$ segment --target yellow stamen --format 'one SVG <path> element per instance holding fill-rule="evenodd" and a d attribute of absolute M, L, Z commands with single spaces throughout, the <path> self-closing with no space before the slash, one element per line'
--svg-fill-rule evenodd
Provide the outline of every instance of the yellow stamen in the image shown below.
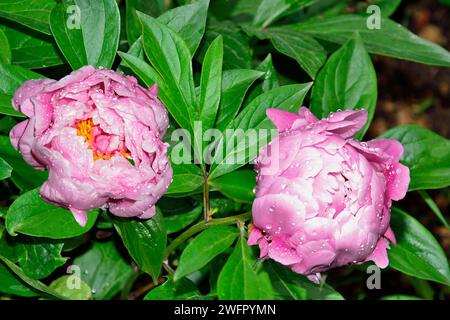
<path fill-rule="evenodd" d="M 85 139 L 89 144 L 89 146 L 91 146 L 92 140 L 92 135 L 90 131 L 95 126 L 91 117 L 88 119 L 82 120 L 77 123 L 77 135 L 84 137 Z"/>
<path fill-rule="evenodd" d="M 92 118 L 88 119 L 82 120 L 77 122 L 76 127 L 77 131 L 77 135 L 85 138 L 85 140 L 89 145 L 89 149 L 93 150 L 94 161 L 95 160 L 101 159 L 108 160 L 117 152 L 115 151 L 110 154 L 103 154 L 95 150 L 94 139 L 93 135 L 91 130 L 97 126 L 93 122 Z M 126 150 L 117 150 L 123 157 L 127 158 L 131 158 L 131 153 Z"/>

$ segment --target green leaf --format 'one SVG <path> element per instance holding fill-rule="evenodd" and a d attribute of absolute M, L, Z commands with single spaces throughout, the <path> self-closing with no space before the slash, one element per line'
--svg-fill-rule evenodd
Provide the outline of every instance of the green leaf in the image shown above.
<path fill-rule="evenodd" d="M 417 295 L 421 297 L 426 300 L 433 300 L 433 299 L 435 295 L 434 289 L 430 283 L 429 281 L 416 278 L 417 277 L 407 277 L 410 279 L 408 279 L 415 291 Z"/>
<path fill-rule="evenodd" d="M 129 53 L 118 52 L 118 53 L 122 60 L 122 64 L 125 65 L 132 70 L 135 75 L 147 86 L 149 87 L 156 83 L 158 84 L 158 96 L 164 103 L 169 102 L 168 104 L 172 103 L 171 97 L 167 95 L 166 92 L 168 93 L 168 89 L 164 85 L 163 79 L 161 77 L 155 69 L 144 61 L 143 59 Z"/>
<path fill-rule="evenodd" d="M 380 300 L 424 300 L 420 298 L 415 296 L 403 295 L 390 295 L 382 297 L 381 296 Z"/>
<path fill-rule="evenodd" d="M 273 290 L 267 273 L 263 271 L 255 271 L 254 267 L 256 260 L 252 255 L 250 248 L 246 243 L 245 239 L 241 236 L 236 245 L 233 252 L 227 261 L 219 275 L 217 287 L 217 293 L 220 300 L 268 300 L 273 299 Z"/>
<path fill-rule="evenodd" d="M 12 272 L 19 278 L 28 285 L 40 292 L 51 297 L 64 300 L 68 298 L 63 296 L 56 291 L 37 280 L 33 279 L 29 277 L 23 272 L 21 268 L 0 254 L 0 266 L 3 262 L 8 268 Z"/>
<path fill-rule="evenodd" d="M 295 112 L 299 109 L 307 93 L 313 84 L 311 83 L 287 85 L 274 88 L 261 94 L 248 104 L 231 124 L 229 128 L 240 128 L 245 130 L 251 128 L 262 128 L 269 129 L 274 127 L 266 115 L 266 110 L 270 108 L 275 108 L 288 111 Z"/>
<path fill-rule="evenodd" d="M 162 14 L 165 9 L 164 0 L 154 0 L 150 1 L 146 0 L 127 0 L 125 4 L 126 6 L 126 28 L 128 41 L 130 44 L 135 42 L 141 35 L 141 25 L 139 19 L 137 15 L 137 10 L 151 16 L 156 17 Z"/>
<path fill-rule="evenodd" d="M 11 62 L 11 51 L 8 39 L 5 34 L 1 29 L 0 31 L 0 61 L 1 61 L 6 64 L 10 64 Z"/>
<path fill-rule="evenodd" d="M 265 267 L 270 277 L 275 293 L 276 299 L 287 300 L 343 300 L 343 297 L 330 286 L 326 284 L 322 286 L 313 283 L 303 276 L 291 271 L 285 266 L 283 266 L 274 261 L 269 261 L 265 263 Z"/>
<path fill-rule="evenodd" d="M 172 164 L 173 174 L 173 181 L 164 195 L 168 196 L 173 195 L 178 195 L 191 192 L 201 187 L 204 183 L 204 178 L 200 169 L 198 166 L 191 164 Z"/>
<path fill-rule="evenodd" d="M 80 235 L 75 237 L 63 240 L 63 246 L 62 251 L 65 252 L 69 252 L 73 251 L 78 248 L 84 244 L 88 242 L 89 239 L 90 238 L 84 235 Z M 102 229 L 98 227 L 99 223 L 97 223 L 96 226 L 98 229 Z M 111 229 L 112 227 L 112 223 L 110 227 Z"/>
<path fill-rule="evenodd" d="M 224 70 L 222 77 L 222 95 L 217 116 L 215 127 L 220 130 L 224 130 L 236 116 L 239 111 L 247 91 L 254 81 L 262 76 L 264 74 L 258 71 L 246 69 L 235 69 L 231 70 Z"/>
<path fill-rule="evenodd" d="M 81 280 L 77 279 L 77 284 L 79 284 L 79 287 L 72 287 L 72 276 L 65 275 L 55 280 L 50 284 L 49 288 L 53 290 L 66 298 L 70 300 L 91 300 L 92 298 L 91 289 L 88 284 Z"/>
<path fill-rule="evenodd" d="M 281 17 L 312 4 L 317 0 L 263 0 L 259 6 L 255 14 L 253 21 L 253 26 L 260 28 L 265 28 L 273 22 Z"/>
<path fill-rule="evenodd" d="M 205 230 L 195 237 L 187 246 L 182 253 L 180 259 L 178 267 L 174 275 L 174 280 L 180 279 L 189 274 L 200 269 L 209 263 L 214 258 L 231 246 L 238 235 L 238 232 L 236 228 L 228 226 L 214 226 Z"/>
<path fill-rule="evenodd" d="M 276 50 L 283 54 L 295 59 L 298 63 L 308 74 L 314 80 L 317 73 L 324 63 L 327 55 L 325 50 L 315 39 L 310 36 L 301 34 L 297 32 L 293 32 L 286 28 L 281 27 L 268 30 L 271 41 Z"/>
<path fill-rule="evenodd" d="M 307 293 L 305 288 L 303 288 L 300 275 L 294 274 L 288 270 L 286 266 L 281 267 L 275 262 L 270 261 L 265 264 L 265 266 L 271 279 L 271 281 L 275 293 L 275 297 L 281 300 L 307 300 Z"/>
<path fill-rule="evenodd" d="M 114 218 L 113 222 L 116 229 L 123 241 L 130 255 L 137 264 L 141 270 L 149 274 L 155 283 L 159 276 L 164 256 L 164 251 L 166 246 L 167 238 L 163 218 L 158 209 L 157 212 L 152 218 L 146 220 L 124 219 Z"/>
<path fill-rule="evenodd" d="M 194 3 L 177 7 L 166 12 L 159 17 L 157 20 L 166 25 L 178 33 L 185 42 L 193 56 L 197 49 L 204 34 L 208 8 L 209 0 L 199 0 Z"/>
<path fill-rule="evenodd" d="M 92 295 L 95 300 L 111 300 L 115 295 L 121 291 L 127 281 L 134 273 L 130 264 L 124 260 L 112 240 L 107 242 L 94 242 L 92 246 L 83 254 L 75 258 L 73 264 L 79 266 L 82 280 L 89 285 L 92 290 Z"/>
<path fill-rule="evenodd" d="M 301 23 L 290 26 L 293 30 L 304 34 L 308 34 L 320 39 L 336 43 L 343 44 L 353 35 L 355 31 L 359 32 L 365 46 L 369 52 L 396 58 L 403 59 L 433 65 L 446 66 L 450 66 L 450 53 L 443 48 L 429 41 L 423 39 L 412 33 L 400 25 L 392 21 L 387 18 L 381 17 L 381 29 L 367 29 L 367 18 L 356 15 L 348 14 L 340 16 L 323 19 L 318 19 L 308 22 Z"/>
<path fill-rule="evenodd" d="M 224 50 L 223 70 L 236 69 L 250 69 L 252 66 L 252 50 L 249 43 L 249 39 L 234 23 L 227 21 L 222 21 L 220 22 L 209 22 L 199 52 L 200 62 L 207 49 L 214 39 L 216 39 L 220 34 L 223 38 Z"/>
<path fill-rule="evenodd" d="M 168 91 L 169 101 L 163 101 L 173 117 L 182 128 L 191 128 L 191 116 L 196 110 L 196 104 L 193 75 L 192 70 L 191 55 L 188 48 L 181 37 L 174 31 L 165 25 L 153 18 L 140 13 L 139 14 L 143 28 L 143 40 L 145 53 L 152 65 L 163 79 Z"/>
<path fill-rule="evenodd" d="M 12 168 L 8 163 L 1 158 L 0 159 L 0 180 L 2 180 L 10 177 L 11 176 Z"/>
<path fill-rule="evenodd" d="M 156 70 L 145 61 L 143 55 L 141 58 L 141 51 L 143 53 L 141 38 L 133 44 L 128 53 L 119 52 L 119 54 L 123 60 L 120 67 L 126 72 L 128 67 L 145 85 L 149 87 L 155 84 L 158 86 L 158 97 L 167 108 L 172 115 L 178 114 L 182 117 L 186 116 L 179 107 L 173 100 L 174 96 L 170 95 L 173 93 L 166 84 L 165 81 Z M 175 98 L 180 98 L 179 91 L 177 91 Z M 189 117 L 186 118 L 186 125 L 189 125 Z M 165 136 L 168 137 L 169 133 Z"/>
<path fill-rule="evenodd" d="M 379 7 L 380 8 L 380 12 L 382 16 L 387 17 L 391 16 L 394 13 L 401 3 L 401 0 L 371 0 L 367 5 L 366 7 L 365 5 L 360 13 L 366 17 L 372 13 L 367 13 L 367 6 L 371 5 L 375 5 Z"/>
<path fill-rule="evenodd" d="M 75 25 L 69 29 L 67 23 L 77 23 L 72 21 L 72 19 L 76 19 L 76 12 L 73 12 L 68 8 L 75 5 L 75 0 L 70 0 L 68 1 L 58 3 L 51 13 L 50 20 L 50 25 L 52 33 L 62 53 L 73 69 L 76 70 L 88 64 L 87 54 L 83 38 L 83 33 L 80 26 L 78 29 Z"/>
<path fill-rule="evenodd" d="M 50 22 L 51 30 L 59 47 L 67 60 L 74 70 L 88 64 L 97 67 L 111 68 L 118 48 L 120 29 L 120 16 L 118 7 L 115 0 L 68 0 L 63 3 L 58 4 L 53 10 L 50 17 Z M 73 12 L 69 10 L 69 6 L 78 6 L 80 12 Z"/>
<path fill-rule="evenodd" d="M 143 48 L 143 46 L 142 37 L 140 37 L 131 45 L 126 54 L 130 55 L 134 58 L 138 58 L 140 61 L 145 63 L 145 54 Z M 126 71 L 127 68 L 130 68 L 127 64 L 124 58 L 122 56 L 122 60 L 117 70 L 118 71 Z M 157 82 L 152 80 L 151 80 L 152 83 Z M 118 52 L 119 55 L 121 55 L 121 52 Z"/>
<path fill-rule="evenodd" d="M 207 51 L 203 61 L 200 85 L 200 119 L 202 122 L 202 129 L 205 131 L 213 127 L 214 125 L 220 101 L 222 84 L 221 85 L 222 77 L 223 49 L 223 39 L 220 35 L 211 44 Z"/>
<path fill-rule="evenodd" d="M 242 211 L 242 207 L 246 205 L 245 204 L 237 202 L 228 198 L 222 197 L 216 197 L 212 196 L 214 197 L 210 197 L 209 201 L 210 207 L 210 211 L 214 213 L 214 217 L 224 217 L 232 215 L 237 212 Z"/>
<path fill-rule="evenodd" d="M 45 171 L 37 170 L 32 167 L 23 160 L 22 155 L 13 148 L 10 141 L 9 137 L 5 136 L 0 136 L 0 155 L 13 169 L 11 176 L 11 179 L 17 187 L 23 191 L 27 191 L 42 185 L 42 184 L 47 178 L 49 174 Z"/>
<path fill-rule="evenodd" d="M 7 134 L 7 136 L 12 129 L 18 123 L 13 117 L 9 116 L 4 116 L 0 118 L 0 133 Z M 1 97 L 1 93 L 0 95 Z M 1 141 L 1 137 L 0 139 Z"/>
<path fill-rule="evenodd" d="M 33 297 L 39 294 L 31 288 L 13 273 L 4 263 L 0 261 L 0 292 L 13 295 L 24 297 Z"/>
<path fill-rule="evenodd" d="M 419 126 L 413 125 L 406 125 L 391 129 L 384 133 L 381 137 L 397 140 L 402 143 L 404 149 L 404 153 L 401 161 L 409 167 L 411 180 L 408 190 L 438 189 L 446 187 L 450 185 L 450 140 L 447 139 L 429 130 Z"/>
<path fill-rule="evenodd" d="M 230 248 L 230 250 L 228 250 L 218 256 L 212 260 L 209 264 L 209 275 L 208 279 L 210 290 L 210 294 L 218 295 L 217 294 L 217 281 L 221 271 L 222 271 L 223 267 L 225 264 L 233 248 Z"/>
<path fill-rule="evenodd" d="M 50 35 L 50 30 L 48 25 L 50 12 L 55 5 L 55 1 L 51 0 L 2 0 L 0 4 L 0 17 L 13 21 L 43 33 Z"/>
<path fill-rule="evenodd" d="M 25 115 L 13 109 L 12 104 L 12 96 L 1 93 L 0 94 L 0 114 L 9 115 L 23 118 L 27 117 Z"/>
<path fill-rule="evenodd" d="M 4 207 L 0 207 L 0 218 L 4 218 L 5 217 L 7 212 L 7 208 Z"/>
<path fill-rule="evenodd" d="M 231 199 L 237 202 L 252 203 L 255 197 L 253 190 L 256 184 L 256 173 L 252 170 L 246 169 L 238 170 L 222 176 L 216 179 L 209 180 L 210 185 Z"/>
<path fill-rule="evenodd" d="M 0 25 L 0 29 L 4 31 L 8 39 L 12 57 L 11 59 L 13 64 L 30 69 L 35 69 L 65 64 L 63 58 L 53 38 L 35 31 L 28 30 L 25 28 L 12 27 Z"/>
<path fill-rule="evenodd" d="M 250 89 L 247 95 L 244 100 L 244 108 L 259 95 L 272 89 L 280 86 L 277 72 L 274 67 L 271 54 L 269 53 L 263 61 L 258 65 L 257 70 L 265 73 L 264 74 L 262 81 L 258 81 L 257 84 L 253 85 Z"/>
<path fill-rule="evenodd" d="M 51 205 L 43 201 L 39 195 L 39 189 L 35 189 L 21 195 L 13 202 L 8 211 L 6 219 L 6 227 L 9 234 L 14 235 L 18 233 L 39 237 L 44 237 L 52 239 L 62 239 L 71 238 L 85 233 L 91 229 L 95 222 L 98 215 L 98 210 L 93 210 L 88 213 L 88 218 L 86 226 L 82 227 L 76 222 L 71 212 L 65 209 Z"/>
<path fill-rule="evenodd" d="M 418 192 L 433 212 L 448 230 L 450 227 L 439 207 L 430 195 L 424 190 L 419 190 Z"/>
<path fill-rule="evenodd" d="M 200 293 L 193 282 L 186 278 L 181 279 L 176 282 L 169 278 L 161 285 L 157 287 L 148 293 L 144 298 L 144 300 L 194 300 L 198 299 L 202 297 Z"/>
<path fill-rule="evenodd" d="M 265 73 L 263 83 L 262 81 L 260 90 L 261 89 L 260 93 L 266 92 L 274 88 L 279 87 L 279 83 L 277 73 L 274 67 L 271 54 L 268 54 L 266 57 L 260 64 L 256 69 Z"/>
<path fill-rule="evenodd" d="M 256 11 L 262 0 L 254 0 L 250 1 L 246 0 L 234 0 L 232 1 L 212 1 L 210 5 L 210 14 L 220 20 L 230 19 L 239 22 L 251 22 Z"/>
<path fill-rule="evenodd" d="M 390 267 L 409 275 L 421 279 L 435 281 L 446 285 L 450 285 L 450 270 L 446 255 L 437 241 L 429 231 L 414 218 L 398 208 L 392 208 L 391 225 L 397 240 L 397 245 L 391 245 L 391 249 L 388 251 Z"/>
<path fill-rule="evenodd" d="M 14 263 L 18 262 L 17 252 L 17 248 L 19 245 L 7 232 L 2 222 L 0 222 L 0 251 L 2 255 Z M 4 217 L 6 216 L 6 212 L 3 212 L 0 216 Z"/>
<path fill-rule="evenodd" d="M 18 87 L 22 85 L 26 80 L 41 78 L 45 78 L 44 77 L 34 72 L 18 66 L 4 64 L 1 60 L 0 62 L 0 93 L 6 94 L 12 96 Z"/>
<path fill-rule="evenodd" d="M 301 105 L 305 96 L 313 83 L 302 84 L 288 85 L 272 89 L 258 96 L 247 105 L 228 127 L 231 129 L 242 129 L 248 136 L 242 139 L 235 144 L 235 139 L 228 135 L 219 141 L 216 150 L 218 150 L 213 160 L 211 168 L 210 179 L 215 178 L 235 170 L 252 160 L 256 157 L 260 147 L 259 142 L 267 140 L 270 134 L 270 129 L 274 129 L 274 127 L 266 116 L 266 110 L 269 108 L 276 108 L 292 112 L 296 112 Z M 249 128 L 253 130 L 259 130 L 256 138 L 251 136 L 251 132 L 245 132 Z M 233 135 L 238 132 L 233 130 Z"/>
<path fill-rule="evenodd" d="M 182 230 L 195 221 L 199 217 L 202 212 L 203 207 L 200 205 L 187 212 L 165 216 L 164 219 L 167 234 L 175 233 Z"/>
<path fill-rule="evenodd" d="M 52 241 L 44 239 L 30 238 L 26 238 L 25 240 L 21 241 L 17 248 L 19 265 L 27 276 L 33 279 L 40 279 L 45 278 L 51 274 L 55 269 L 63 265 L 67 259 L 61 256 L 61 251 L 65 243 Z"/>
<path fill-rule="evenodd" d="M 351 39 L 331 56 L 317 76 L 316 83 L 312 91 L 311 111 L 320 118 L 326 117 L 332 112 L 342 109 L 364 109 L 368 111 L 368 121 L 355 137 L 362 138 L 364 134 L 369 126 L 374 114 L 377 100 L 377 83 L 376 74 L 369 55 L 365 49 L 360 37 L 357 33 L 354 38 Z"/>

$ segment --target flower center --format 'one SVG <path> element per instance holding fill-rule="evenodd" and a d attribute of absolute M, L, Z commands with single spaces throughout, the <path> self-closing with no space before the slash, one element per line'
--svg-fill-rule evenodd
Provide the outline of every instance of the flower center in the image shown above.
<path fill-rule="evenodd" d="M 116 154 L 118 153 L 127 158 L 131 158 L 131 154 L 125 146 L 123 139 L 118 139 L 117 136 L 111 135 L 104 132 L 99 126 L 94 124 L 92 117 L 87 119 L 78 121 L 75 126 L 77 130 L 77 135 L 84 137 L 89 146 L 89 149 L 93 150 L 94 156 L 94 160 L 103 159 L 108 160 Z"/>

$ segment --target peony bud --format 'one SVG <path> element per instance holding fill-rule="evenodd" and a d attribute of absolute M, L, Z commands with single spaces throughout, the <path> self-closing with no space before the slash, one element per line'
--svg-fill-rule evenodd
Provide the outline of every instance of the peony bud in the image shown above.
<path fill-rule="evenodd" d="M 259 244 L 261 257 L 267 256 L 314 280 L 323 272 L 331 268 L 373 260 L 381 269 L 388 265 L 387 249 L 389 245 L 388 239 L 395 243 L 394 235 L 389 227 L 391 202 L 404 198 L 410 181 L 408 168 L 398 162 L 404 150 L 399 142 L 387 139 L 377 139 L 366 142 L 354 141 L 353 136 L 364 126 L 368 113 L 364 110 L 350 110 L 333 113 L 327 119 L 319 120 L 304 106 L 297 114 L 271 109 L 266 113 L 279 130 L 279 135 L 267 146 L 261 150 L 256 163 L 258 178 L 256 197 L 252 207 L 254 227 L 250 233 L 249 245 Z M 273 171 L 273 163 L 278 167 Z"/>

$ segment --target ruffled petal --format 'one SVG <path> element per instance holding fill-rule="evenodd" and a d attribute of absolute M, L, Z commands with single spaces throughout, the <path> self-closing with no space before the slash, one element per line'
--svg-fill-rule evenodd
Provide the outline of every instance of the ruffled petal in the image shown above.
<path fill-rule="evenodd" d="M 409 168 L 405 166 L 400 163 L 395 163 L 389 172 L 389 176 L 388 180 L 387 191 L 390 198 L 394 200 L 400 200 L 404 198 L 409 187 L 410 179 Z"/>
<path fill-rule="evenodd" d="M 377 266 L 381 268 L 385 268 L 389 265 L 389 261 L 387 253 L 387 249 L 389 248 L 389 242 L 384 238 L 380 238 L 373 252 L 367 257 L 365 261 L 373 261 Z"/>
<path fill-rule="evenodd" d="M 282 110 L 276 109 L 267 109 L 266 113 L 268 117 L 274 124 L 280 132 L 290 129 L 292 126 L 292 124 L 300 117 L 296 114 L 292 113 Z"/>
<path fill-rule="evenodd" d="M 344 138 L 351 138 L 364 126 L 367 121 L 368 114 L 366 110 L 346 110 L 342 111 L 333 113 L 325 119 L 320 121 L 321 126 L 323 126 L 326 131 L 334 133 Z"/>

